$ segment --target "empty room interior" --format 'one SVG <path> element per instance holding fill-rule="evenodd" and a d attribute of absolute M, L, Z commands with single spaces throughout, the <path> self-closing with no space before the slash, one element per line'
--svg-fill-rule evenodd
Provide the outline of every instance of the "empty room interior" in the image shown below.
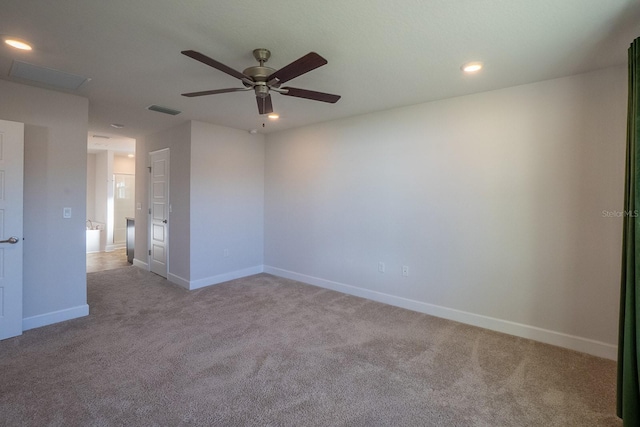
<path fill-rule="evenodd" d="M 616 415 L 616 362 L 618 355 L 629 85 L 628 48 L 640 34 L 640 3 L 630 0 L 365 2 L 261 2 L 79 1 L 3 1 L 0 19 L 0 165 L 2 191 L 1 239 L 17 238 L 1 247 L 0 282 L 0 425 L 577 425 L 623 425 Z M 87 255 L 122 254 L 112 270 L 88 270 Z"/>

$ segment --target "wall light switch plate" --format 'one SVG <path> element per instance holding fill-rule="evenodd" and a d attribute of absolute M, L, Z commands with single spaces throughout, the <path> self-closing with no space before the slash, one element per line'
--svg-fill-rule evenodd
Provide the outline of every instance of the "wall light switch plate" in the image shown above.
<path fill-rule="evenodd" d="M 72 217 L 72 208 L 70 207 L 66 207 L 64 208 L 63 209 L 63 218 L 68 219 Z"/>

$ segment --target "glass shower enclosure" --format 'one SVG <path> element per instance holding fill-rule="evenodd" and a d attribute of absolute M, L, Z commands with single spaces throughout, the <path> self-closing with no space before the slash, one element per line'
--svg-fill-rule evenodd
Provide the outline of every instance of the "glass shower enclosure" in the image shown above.
<path fill-rule="evenodd" d="M 135 216 L 135 175 L 127 174 L 114 174 L 114 217 L 113 244 L 124 244 L 126 240 L 127 217 L 131 218 Z"/>

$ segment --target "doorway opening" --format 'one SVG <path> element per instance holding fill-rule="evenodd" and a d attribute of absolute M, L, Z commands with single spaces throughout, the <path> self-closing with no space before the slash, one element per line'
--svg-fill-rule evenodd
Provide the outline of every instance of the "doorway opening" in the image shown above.
<path fill-rule="evenodd" d="M 127 223 L 133 220 L 135 213 L 135 139 L 104 135 L 88 134 L 87 166 L 87 204 L 86 208 L 87 258 L 87 272 L 102 271 L 131 265 L 127 256 Z"/>

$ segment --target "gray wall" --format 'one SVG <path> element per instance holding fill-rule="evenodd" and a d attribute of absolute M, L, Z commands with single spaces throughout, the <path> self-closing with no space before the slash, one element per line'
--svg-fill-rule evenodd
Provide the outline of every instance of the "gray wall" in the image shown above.
<path fill-rule="evenodd" d="M 106 251 L 110 236 L 112 236 L 106 226 L 109 221 L 109 207 L 112 206 L 113 200 L 109 198 L 113 196 L 113 192 L 110 186 L 111 180 L 109 177 L 109 171 L 112 166 L 113 157 L 107 150 L 96 153 L 95 172 L 95 215 L 94 220 L 104 225 L 104 231 L 101 231 L 100 251 Z"/>
<path fill-rule="evenodd" d="M 470 323 L 614 358 L 617 335 L 621 233 L 621 219 L 604 215 L 603 211 L 622 210 L 626 119 L 626 69 L 614 68 L 597 72 L 408 107 L 271 134 L 266 138 L 265 207 L 265 269 L 269 272 Z M 409 277 L 401 276 L 402 265 L 409 266 Z M 378 262 L 386 263 L 386 273 L 378 272 Z"/>
<path fill-rule="evenodd" d="M 148 197 L 149 196 L 148 181 L 149 174 L 148 169 L 148 154 L 146 138 L 142 137 L 136 139 L 135 176 L 135 197 L 136 201 L 135 220 L 135 234 L 134 257 L 133 264 L 145 269 L 149 269 L 148 260 Z"/>
<path fill-rule="evenodd" d="M 263 260 L 264 212 L 264 136 L 252 135 L 244 131 L 198 122 L 192 122 L 191 183 L 191 273 L 192 287 L 204 285 L 220 276 L 253 268 L 262 269 Z M 224 249 L 228 249 L 228 256 L 224 256 Z"/>
<path fill-rule="evenodd" d="M 88 310 L 86 296 L 85 226 L 86 212 L 86 187 L 88 100 L 80 97 L 27 86 L 0 80 L 0 118 L 25 123 L 24 235 L 23 322 L 26 329 L 84 315 Z M 72 219 L 62 219 L 63 207 L 72 207 Z"/>
<path fill-rule="evenodd" d="M 136 264 L 147 268 L 148 238 L 148 175 L 147 164 L 148 152 L 170 147 L 170 202 L 171 206 L 169 240 L 169 280 L 191 289 L 209 285 L 262 271 L 263 245 L 264 138 L 260 135 L 251 135 L 247 132 L 199 122 L 187 122 L 181 125 L 138 140 L 136 146 L 136 202 L 141 203 L 142 211 L 136 211 Z M 228 249 L 229 256 L 224 256 L 224 249 Z"/>
<path fill-rule="evenodd" d="M 171 210 L 169 217 L 169 253 L 168 274 L 189 280 L 190 274 L 190 196 L 191 126 L 189 121 L 165 131 L 156 133 L 136 141 L 136 203 L 141 203 L 142 210 L 136 210 L 136 238 L 134 254 L 139 264 L 147 265 L 148 241 L 148 202 L 149 190 L 148 153 L 166 148 L 170 148 L 170 182 L 169 195 Z"/>

